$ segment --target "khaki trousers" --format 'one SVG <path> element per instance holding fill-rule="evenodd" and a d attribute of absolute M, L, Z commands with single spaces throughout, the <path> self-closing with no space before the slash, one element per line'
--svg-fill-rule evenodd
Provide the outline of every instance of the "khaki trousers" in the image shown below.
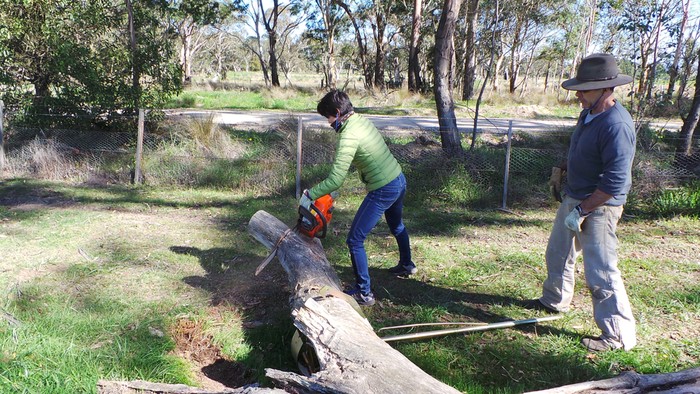
<path fill-rule="evenodd" d="M 575 263 L 579 254 L 583 254 L 583 260 L 586 284 L 592 296 L 594 320 L 602 332 L 601 338 L 607 340 L 617 348 L 622 347 L 626 350 L 633 348 L 636 344 L 635 322 L 629 301 L 618 266 L 616 227 L 623 210 L 623 206 L 601 206 L 588 215 L 582 224 L 582 230 L 579 234 L 570 230 L 563 224 L 566 217 L 581 201 L 567 196 L 558 209 L 546 251 L 547 278 L 543 285 L 543 295 L 540 301 L 545 305 L 563 312 L 568 311 L 574 292 Z"/>

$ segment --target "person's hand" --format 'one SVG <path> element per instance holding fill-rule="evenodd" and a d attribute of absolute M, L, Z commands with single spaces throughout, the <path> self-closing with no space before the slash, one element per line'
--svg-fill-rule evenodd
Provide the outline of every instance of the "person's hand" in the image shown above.
<path fill-rule="evenodd" d="M 583 214 L 579 204 L 569 213 L 565 219 L 565 226 L 572 231 L 577 232 L 581 232 L 581 225 L 585 219 L 588 214 Z"/>
<path fill-rule="evenodd" d="M 561 192 L 562 178 L 564 171 L 559 167 L 552 167 L 552 170 L 550 178 L 548 182 L 552 196 L 559 202 L 562 202 Z"/>
<path fill-rule="evenodd" d="M 310 206 L 313 201 L 312 201 L 310 197 L 307 189 L 305 189 L 302 193 L 301 197 L 298 204 L 308 210 L 310 209 Z"/>

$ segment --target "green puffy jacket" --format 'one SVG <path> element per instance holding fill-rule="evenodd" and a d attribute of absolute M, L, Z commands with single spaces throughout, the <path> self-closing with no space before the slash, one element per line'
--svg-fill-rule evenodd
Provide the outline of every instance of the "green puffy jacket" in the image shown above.
<path fill-rule="evenodd" d="M 402 171 L 399 164 L 388 148 L 383 138 L 371 121 L 358 114 L 353 114 L 342 124 L 334 162 L 327 178 L 309 190 L 309 195 L 312 200 L 339 189 L 344 182 L 351 164 L 358 170 L 360 178 L 366 186 L 367 191 L 372 191 L 381 188 L 395 179 Z"/>

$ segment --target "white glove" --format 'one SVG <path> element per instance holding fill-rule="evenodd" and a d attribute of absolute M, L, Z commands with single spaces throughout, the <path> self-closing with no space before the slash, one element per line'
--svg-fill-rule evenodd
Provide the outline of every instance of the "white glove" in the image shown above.
<path fill-rule="evenodd" d="M 307 188 L 302 193 L 301 197 L 298 204 L 308 210 L 310 209 L 310 205 L 314 201 L 310 199 Z"/>
<path fill-rule="evenodd" d="M 581 225 L 585 219 L 588 214 L 583 215 L 580 206 L 576 206 L 567 216 L 565 219 L 565 226 L 572 231 L 577 232 L 581 232 Z"/>

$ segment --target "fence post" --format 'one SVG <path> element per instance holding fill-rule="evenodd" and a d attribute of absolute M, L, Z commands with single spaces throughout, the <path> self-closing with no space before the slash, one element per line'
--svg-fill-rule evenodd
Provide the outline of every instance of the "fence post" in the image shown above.
<path fill-rule="evenodd" d="M 4 139 L 3 118 L 4 120 L 4 104 L 2 100 L 0 100 L 0 176 L 4 170 L 5 162 Z"/>
<path fill-rule="evenodd" d="M 138 129 L 137 142 L 135 162 L 134 181 L 135 184 L 141 184 L 142 180 L 142 173 L 141 169 L 142 161 L 143 146 L 144 130 L 144 110 L 139 108 L 138 121 Z"/>
<path fill-rule="evenodd" d="M 302 151 L 302 145 L 303 125 L 303 121 L 301 115 L 298 118 L 297 140 L 296 175 L 296 192 L 295 196 L 298 200 L 301 196 L 301 173 Z"/>
<path fill-rule="evenodd" d="M 512 131 L 512 120 L 510 120 L 508 130 L 507 139 L 504 175 L 502 205 L 501 209 L 506 210 L 506 204 L 508 191 L 509 171 L 511 153 Z"/>

